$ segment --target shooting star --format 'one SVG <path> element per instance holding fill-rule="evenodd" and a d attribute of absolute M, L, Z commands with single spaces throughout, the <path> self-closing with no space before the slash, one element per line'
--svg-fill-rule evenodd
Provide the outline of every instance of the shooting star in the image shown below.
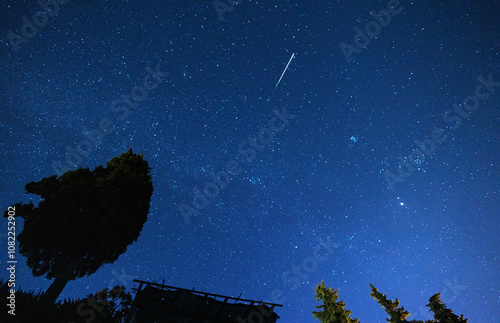
<path fill-rule="evenodd" d="M 279 79 L 279 80 L 275 86 L 275 90 L 277 88 L 286 71 L 287 70 L 289 65 L 294 57 L 295 53 L 293 53 L 284 70 L 280 78 Z"/>

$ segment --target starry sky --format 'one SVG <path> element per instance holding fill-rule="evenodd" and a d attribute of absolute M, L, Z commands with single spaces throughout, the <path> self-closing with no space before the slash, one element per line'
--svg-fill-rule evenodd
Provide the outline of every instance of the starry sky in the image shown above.
<path fill-rule="evenodd" d="M 174 286 L 283 304 L 279 322 L 320 322 L 311 316 L 316 303 L 313 287 L 323 280 L 328 287 L 335 288 L 360 322 L 383 322 L 386 314 L 370 296 L 370 282 L 393 299 L 398 298 L 414 319 L 431 319 L 426 303 L 438 291 L 446 305 L 474 322 L 489 322 L 500 313 L 499 245 L 500 159 L 500 2 L 493 1 L 250 1 L 201 1 L 62 1 L 55 7 L 43 7 L 36 1 L 5 0 L 1 2 L 0 93 L 0 203 L 4 209 L 18 201 L 28 202 L 36 197 L 24 194 L 24 184 L 77 167 L 94 168 L 131 148 L 150 164 L 154 187 L 149 216 L 140 236 L 115 263 L 102 266 L 95 274 L 69 283 L 59 298 L 79 298 L 117 284 L 134 287 L 133 279 L 157 281 Z M 52 283 L 43 277 L 34 278 L 24 261 L 19 261 L 16 278 L 23 289 L 41 291 Z M 2 260 L 6 254 L 6 219 L 2 236 Z M 295 54 L 277 88 L 278 81 L 293 53 Z M 19 233 L 23 220 L 16 220 Z"/>

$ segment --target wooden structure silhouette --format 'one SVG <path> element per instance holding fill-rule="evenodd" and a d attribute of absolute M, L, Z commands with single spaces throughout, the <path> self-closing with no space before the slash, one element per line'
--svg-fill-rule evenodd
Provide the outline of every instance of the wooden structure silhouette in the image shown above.
<path fill-rule="evenodd" d="M 277 306 L 281 307 L 283 305 L 259 301 L 248 300 L 204 292 L 180 288 L 133 279 L 135 283 L 139 283 L 139 288 L 133 288 L 136 292 L 128 320 L 129 323 L 150 323 L 155 322 L 184 323 L 275 323 L 279 317 L 273 310 Z"/>

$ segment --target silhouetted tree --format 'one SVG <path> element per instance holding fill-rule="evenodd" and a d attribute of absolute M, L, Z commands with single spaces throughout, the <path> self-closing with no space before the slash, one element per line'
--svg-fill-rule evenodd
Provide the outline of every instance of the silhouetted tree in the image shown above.
<path fill-rule="evenodd" d="M 393 323 L 409 322 L 416 323 L 467 323 L 469 319 L 464 319 L 462 314 L 460 318 L 454 314 L 451 309 L 447 309 L 444 304 L 440 299 L 440 293 L 433 295 L 429 300 L 429 304 L 426 304 L 434 314 L 434 320 L 428 320 L 424 321 L 418 320 L 407 321 L 406 318 L 411 314 L 407 311 L 405 311 L 403 307 L 399 307 L 399 301 L 397 298 L 395 302 L 387 299 L 386 294 L 381 294 L 374 286 L 370 284 L 372 291 L 371 295 L 383 308 L 384 306 L 386 312 L 390 315 L 391 319 L 386 319 L 388 322 Z"/>
<path fill-rule="evenodd" d="M 429 320 L 425 321 L 417 320 L 407 321 L 406 318 L 411 314 L 403 309 L 405 307 L 399 307 L 399 300 L 394 301 L 388 300 L 386 295 L 379 292 L 377 288 L 370 284 L 372 291 L 371 295 L 385 310 L 390 315 L 390 319 L 385 320 L 391 323 L 467 323 L 469 319 L 464 319 L 463 314 L 459 317 L 453 313 L 451 309 L 447 309 L 440 299 L 440 293 L 436 294 L 430 298 L 428 306 L 434 314 L 434 320 Z M 312 311 L 314 318 L 318 318 L 323 323 L 359 323 L 358 319 L 351 319 L 350 316 L 353 313 L 349 310 L 345 310 L 345 305 L 343 301 L 335 302 L 338 299 L 337 290 L 327 289 L 322 281 L 315 289 L 316 294 L 315 296 L 318 301 L 322 300 L 324 304 L 315 308 L 323 308 L 322 312 Z"/>
<path fill-rule="evenodd" d="M 327 289 L 322 281 L 319 285 L 314 288 L 316 293 L 315 297 L 317 301 L 322 301 L 323 305 L 316 306 L 316 308 L 324 310 L 320 311 L 313 311 L 313 317 L 319 319 L 323 323 L 359 323 L 359 319 L 351 319 L 350 316 L 353 312 L 345 309 L 345 305 L 344 301 L 336 302 L 338 298 L 338 290 Z"/>
<path fill-rule="evenodd" d="M 467 323 L 469 319 L 465 319 L 463 315 L 459 317 L 453 313 L 452 309 L 447 309 L 444 303 L 440 299 L 440 292 L 430 298 L 428 306 L 433 313 L 434 311 L 434 317 L 437 321 L 434 322 L 457 323 Z"/>
<path fill-rule="evenodd" d="M 41 199 L 36 208 L 31 201 L 29 204 L 15 203 L 16 216 L 24 218 L 24 228 L 18 236 L 20 253 L 27 258 L 27 264 L 35 276 L 43 276 L 54 281 L 42 297 L 42 303 L 48 306 L 53 304 L 69 281 L 95 273 L 103 264 L 115 262 L 121 254 L 125 252 L 128 245 L 136 241 L 147 219 L 153 187 L 148 164 L 141 155 L 135 155 L 131 149 L 107 162 L 106 167 L 98 166 L 91 172 L 87 167 L 63 173 L 58 179 L 56 175 L 44 178 L 38 182 L 31 182 L 25 186 L 26 192 L 39 195 Z M 8 216 L 6 211 L 4 217 Z"/>
<path fill-rule="evenodd" d="M 390 319 L 386 319 L 388 322 L 395 323 L 407 322 L 406 319 L 410 314 L 409 312 L 404 310 L 404 307 L 399 307 L 399 301 L 396 297 L 396 301 L 387 300 L 386 294 L 381 294 L 374 286 L 370 284 L 372 291 L 371 295 L 381 305 L 390 316 Z"/>
<path fill-rule="evenodd" d="M 131 294 L 125 290 L 125 286 L 116 286 L 110 290 L 106 288 L 95 294 L 91 294 L 85 299 L 78 303 L 76 310 L 76 313 L 86 322 L 90 322 L 97 318 L 97 322 L 125 322 L 128 316 L 132 306 L 133 298 Z"/>
<path fill-rule="evenodd" d="M 128 292 L 124 286 L 115 286 L 111 290 L 104 289 L 94 295 L 93 293 L 82 299 L 67 299 L 56 302 L 52 307 L 44 307 L 40 303 L 43 292 L 36 294 L 32 291 L 28 292 L 18 288 L 15 293 L 16 307 L 15 316 L 5 311 L 0 311 L 0 322 L 60 322 L 87 323 L 92 322 L 121 323 L 125 321 L 129 314 L 132 304 L 132 294 Z M 0 278 L 0 295 L 8 295 L 9 288 L 7 282 L 4 283 Z M 37 313 L 34 318 L 32 312 Z"/>

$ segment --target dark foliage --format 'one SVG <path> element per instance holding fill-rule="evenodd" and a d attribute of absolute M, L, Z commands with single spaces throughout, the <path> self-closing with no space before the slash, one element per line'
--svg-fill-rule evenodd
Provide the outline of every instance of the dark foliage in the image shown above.
<path fill-rule="evenodd" d="M 19 243 L 19 252 L 27 258 L 27 264 L 35 277 L 44 275 L 49 279 L 56 278 L 44 296 L 48 304 L 53 304 L 68 281 L 95 273 L 103 264 L 115 262 L 131 243 L 136 241 L 147 219 L 153 187 L 148 164 L 140 155 L 135 155 L 131 149 L 125 153 L 108 161 L 105 167 L 99 166 L 92 171 L 85 167 L 66 172 L 58 178 L 54 175 L 35 182 L 28 183 L 25 188 L 27 193 L 39 195 L 41 199 L 38 205 L 18 203 L 14 205 L 16 214 L 24 219 L 24 228 L 17 238 Z"/>
<path fill-rule="evenodd" d="M 34 294 L 32 291 L 28 292 L 18 288 L 15 293 L 15 315 L 11 315 L 6 311 L 0 311 L 0 322 L 26 322 L 35 323 L 39 322 L 64 323 L 72 322 L 79 323 L 99 323 L 103 322 L 112 323 L 119 323 L 124 321 L 129 313 L 132 303 L 132 295 L 126 291 L 124 286 L 115 286 L 112 290 L 105 289 L 95 294 L 90 294 L 86 299 L 68 299 L 55 303 L 53 307 L 48 308 L 42 305 L 41 300 L 43 293 Z M 0 295 L 8 295 L 9 288 L 6 282 L 0 281 Z"/>

